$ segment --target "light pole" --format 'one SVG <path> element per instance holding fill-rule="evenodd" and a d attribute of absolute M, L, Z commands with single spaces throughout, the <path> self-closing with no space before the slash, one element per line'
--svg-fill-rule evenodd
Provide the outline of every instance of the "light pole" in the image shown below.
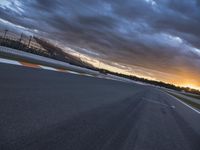
<path fill-rule="evenodd" d="M 99 59 L 99 70 L 100 68 L 101 63 Z"/>
<path fill-rule="evenodd" d="M 79 53 L 79 59 L 82 65 L 82 62 L 80 52 Z"/>
<path fill-rule="evenodd" d="M 19 40 L 19 44 L 18 48 L 21 48 L 22 46 L 22 41 L 21 43 L 23 35 L 23 34 L 22 32 Z"/>
<path fill-rule="evenodd" d="M 4 33 L 3 39 L 4 38 L 5 40 L 6 36 L 6 35 L 8 31 L 7 28 Z"/>

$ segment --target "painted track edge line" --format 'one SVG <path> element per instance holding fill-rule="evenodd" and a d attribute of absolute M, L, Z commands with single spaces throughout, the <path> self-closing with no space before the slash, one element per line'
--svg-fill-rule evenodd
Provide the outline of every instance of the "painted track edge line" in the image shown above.
<path fill-rule="evenodd" d="M 170 95 L 170 94 L 165 92 L 166 94 L 175 99 L 189 108 L 199 114 L 200 114 L 200 111 L 199 111 L 191 106 L 189 105 L 177 98 L 172 95 Z"/>
<path fill-rule="evenodd" d="M 77 75 L 84 76 L 95 77 L 95 76 L 85 73 L 81 73 L 65 69 L 59 69 L 57 68 L 44 65 L 37 64 L 24 62 L 15 60 L 5 59 L 7 58 L 1 58 L 0 56 L 0 63 L 10 64 L 11 65 L 15 65 L 22 66 L 30 68 L 35 68 L 47 70 L 52 71 L 59 72 L 63 72 Z"/>
<path fill-rule="evenodd" d="M 4 63 L 14 65 L 22 66 L 22 65 L 19 61 L 13 60 L 2 58 L 0 56 L 0 63 Z"/>

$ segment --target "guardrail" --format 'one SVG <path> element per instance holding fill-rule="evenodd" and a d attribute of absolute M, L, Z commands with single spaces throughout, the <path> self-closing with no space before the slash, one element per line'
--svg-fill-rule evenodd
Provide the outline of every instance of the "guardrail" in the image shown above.
<path fill-rule="evenodd" d="M 136 82 L 125 78 L 114 75 L 109 74 L 105 75 L 101 73 L 98 71 L 91 70 L 86 68 L 83 68 L 78 66 L 72 65 L 68 63 L 60 61 L 45 57 L 22 51 L 11 48 L 6 47 L 2 46 L 0 46 L 0 58 L 1 56 L 13 59 L 12 58 L 24 61 L 26 61 L 42 65 L 50 66 L 52 67 L 66 69 L 68 70 L 77 72 L 82 73 L 86 73 L 94 76 L 98 76 L 103 78 L 108 79 L 124 82 L 131 83 L 136 83 Z"/>
<path fill-rule="evenodd" d="M 25 60 L 34 63 L 38 63 L 38 64 L 50 66 L 60 68 L 68 69 L 72 71 L 76 71 L 82 73 L 88 73 L 92 75 L 99 75 L 99 73 L 98 71 L 94 71 L 86 68 L 81 68 L 83 67 L 76 66 L 60 61 L 49 58 L 48 58 L 41 56 L 33 54 L 18 50 L 2 46 L 0 46 L 0 56 L 3 55 L 1 56 L 12 58 L 12 57 L 15 58 L 22 60 Z"/>
<path fill-rule="evenodd" d="M 4 30 L 0 29 L 0 42 L 5 43 L 3 44 L 9 45 L 10 48 L 12 46 L 19 47 L 22 45 L 28 47 L 26 48 L 31 48 L 36 50 L 45 51 L 46 51 L 41 45 L 37 43 L 33 37 L 34 36 L 29 36 L 23 33 L 19 33 L 8 30 Z M 14 45 L 8 42 L 8 40 L 15 41 L 16 43 Z"/>

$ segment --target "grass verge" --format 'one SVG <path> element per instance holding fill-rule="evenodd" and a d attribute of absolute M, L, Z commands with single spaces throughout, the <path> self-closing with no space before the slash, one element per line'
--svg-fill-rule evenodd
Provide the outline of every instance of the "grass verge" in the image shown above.
<path fill-rule="evenodd" d="M 198 99 L 200 100 L 200 95 L 193 95 L 184 93 L 183 95 L 185 95 L 193 98 Z"/>
<path fill-rule="evenodd" d="M 186 103 L 191 106 L 200 110 L 200 104 L 198 104 L 194 102 L 193 102 L 190 100 L 186 98 L 184 98 L 178 95 L 171 93 L 168 92 L 169 94 L 173 96 Z"/>

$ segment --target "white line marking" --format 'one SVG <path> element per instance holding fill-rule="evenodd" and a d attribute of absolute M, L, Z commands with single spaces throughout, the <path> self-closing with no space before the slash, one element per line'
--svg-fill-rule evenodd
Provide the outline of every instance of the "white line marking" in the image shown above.
<path fill-rule="evenodd" d="M 45 66 L 41 65 L 38 65 L 43 69 L 55 71 L 56 71 L 58 70 L 52 67 Z"/>
<path fill-rule="evenodd" d="M 165 92 L 167 94 L 178 101 L 191 109 L 199 114 L 200 114 L 200 112 L 194 108 L 182 101 L 174 96 L 169 94 Z"/>
<path fill-rule="evenodd" d="M 80 73 L 80 75 L 91 77 L 94 77 L 92 75 L 85 73 Z"/>
<path fill-rule="evenodd" d="M 80 73 L 68 70 L 67 72 L 70 73 L 80 75 Z"/>
<path fill-rule="evenodd" d="M 0 63 L 4 63 L 9 64 L 16 65 L 25 66 L 23 64 L 17 61 L 13 60 L 6 59 L 2 58 L 0 58 Z M 73 71 L 67 70 L 62 71 L 65 72 L 78 75 L 82 75 L 91 77 L 95 77 L 94 76 L 86 73 L 80 73 Z M 63 72 L 58 69 L 52 67 L 40 65 L 37 65 L 42 69 L 54 71 Z"/>
<path fill-rule="evenodd" d="M 0 62 L 3 63 L 17 65 L 22 65 L 20 62 L 12 60 L 4 59 L 5 58 L 0 58 Z"/>
<path fill-rule="evenodd" d="M 86 76 L 91 77 L 95 77 L 93 75 L 87 74 L 83 74 Z"/>

